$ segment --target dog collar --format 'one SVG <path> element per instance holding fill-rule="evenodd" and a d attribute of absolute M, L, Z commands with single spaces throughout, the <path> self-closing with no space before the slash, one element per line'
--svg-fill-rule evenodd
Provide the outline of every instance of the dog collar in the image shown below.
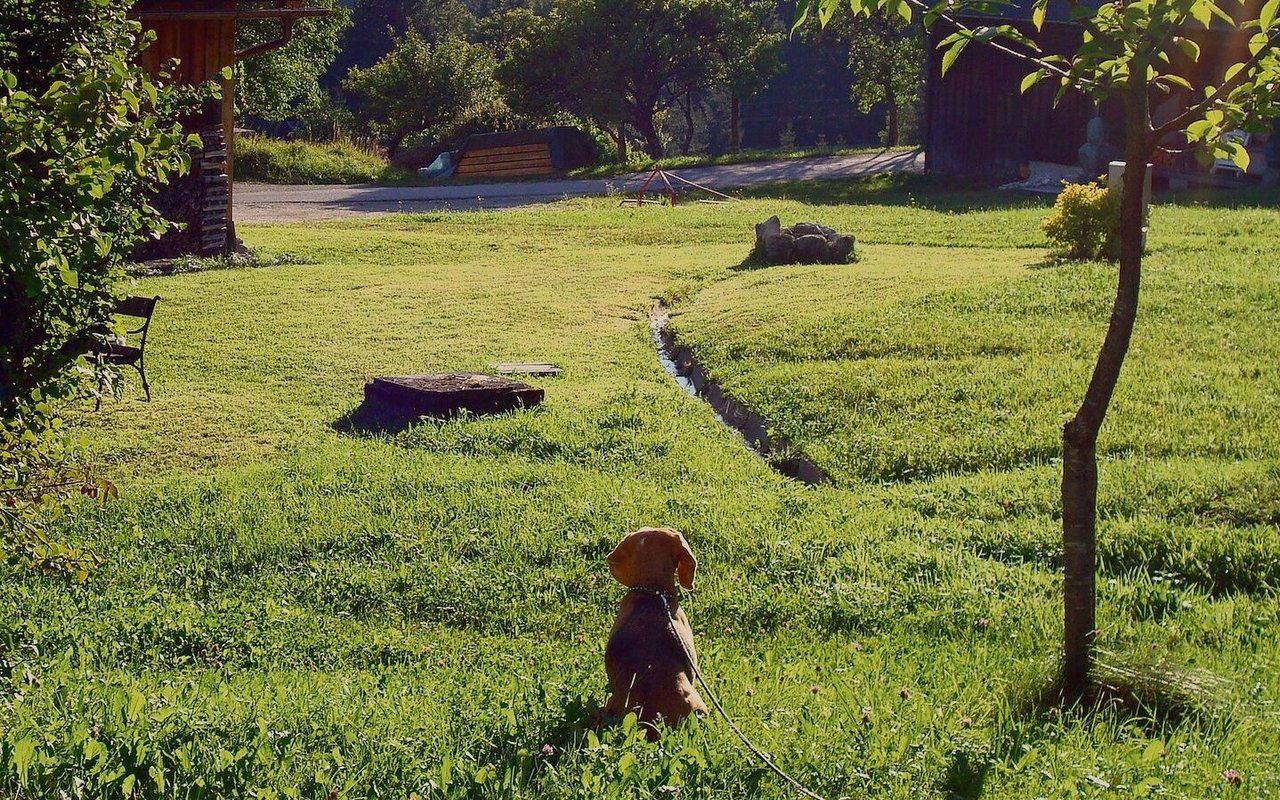
<path fill-rule="evenodd" d="M 630 587 L 627 594 L 645 594 L 657 596 L 662 600 L 668 615 L 674 617 L 675 598 L 673 594 L 665 590 L 651 587 Z"/>

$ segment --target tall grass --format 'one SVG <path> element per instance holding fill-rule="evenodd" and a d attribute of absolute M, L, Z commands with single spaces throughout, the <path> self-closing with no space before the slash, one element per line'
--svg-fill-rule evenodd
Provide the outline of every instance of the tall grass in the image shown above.
<path fill-rule="evenodd" d="M 340 184 L 403 181 L 411 177 L 410 173 L 390 166 L 385 157 L 375 150 L 346 141 L 319 143 L 300 141 L 282 141 L 256 135 L 236 137 L 234 165 L 237 180 L 282 184 Z"/>

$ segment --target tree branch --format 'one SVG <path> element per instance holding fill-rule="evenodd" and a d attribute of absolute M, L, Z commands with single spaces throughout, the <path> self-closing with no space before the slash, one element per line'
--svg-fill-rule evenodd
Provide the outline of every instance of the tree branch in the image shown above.
<path fill-rule="evenodd" d="M 1050 73 L 1066 79 L 1076 88 L 1083 89 L 1084 85 L 1078 82 L 1069 72 L 1054 64 L 1045 61 L 1039 58 L 1016 50 L 998 41 L 992 39 L 982 43 L 992 48 L 1005 53 Z M 942 13 L 938 18 L 948 23 L 958 30 L 973 34 L 974 30 L 948 14 Z M 911 5 L 920 10 L 922 14 L 928 11 L 928 6 L 921 0 L 905 0 Z"/>
<path fill-rule="evenodd" d="M 1225 81 L 1201 101 L 1189 107 L 1180 114 L 1162 125 L 1150 129 L 1149 137 L 1157 141 L 1167 134 L 1182 130 L 1190 123 L 1204 114 L 1226 94 L 1241 86 L 1247 78 L 1249 72 L 1259 64 L 1280 42 L 1280 28 L 1276 28 L 1270 35 L 1265 45 L 1254 54 L 1235 75 Z"/>

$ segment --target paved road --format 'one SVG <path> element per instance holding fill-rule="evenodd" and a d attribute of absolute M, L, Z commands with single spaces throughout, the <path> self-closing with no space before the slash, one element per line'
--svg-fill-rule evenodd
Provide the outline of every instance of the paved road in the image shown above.
<path fill-rule="evenodd" d="M 557 200 L 567 197 L 603 195 L 613 191 L 634 192 L 649 173 L 636 173 L 607 179 L 534 181 L 481 184 L 398 187 L 379 187 L 367 185 L 286 186 L 237 182 L 234 192 L 234 215 L 239 222 L 273 222 L 334 219 L 366 213 L 415 212 L 451 209 L 502 208 Z M 789 181 L 846 178 L 885 172 L 918 171 L 923 167 L 923 155 L 918 152 L 884 152 L 880 153 L 810 158 L 691 168 L 677 171 L 679 175 L 693 182 L 719 189 Z"/>

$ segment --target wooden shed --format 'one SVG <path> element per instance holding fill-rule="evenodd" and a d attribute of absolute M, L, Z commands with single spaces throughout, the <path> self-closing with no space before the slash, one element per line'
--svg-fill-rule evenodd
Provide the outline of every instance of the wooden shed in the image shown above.
<path fill-rule="evenodd" d="M 946 33 L 939 25 L 931 37 L 926 87 L 924 145 L 928 172 L 1007 180 L 1017 176 L 1020 165 L 1033 161 L 1075 164 L 1078 148 L 1086 141 L 1086 125 L 1095 112 L 1092 102 L 1080 92 L 1070 91 L 1054 105 L 1058 84 L 1044 80 L 1024 94 L 1019 86 L 1028 69 L 1023 61 L 990 48 L 972 45 L 964 51 L 944 77 L 941 73 L 942 54 L 936 44 Z M 1048 21 L 1037 34 L 1029 21 L 1013 23 L 1035 38 L 1047 54 L 1073 54 L 1082 40 L 1082 28 L 1069 22 Z M 1008 23 L 1012 20 L 969 17 L 963 21 L 972 26 Z"/>
<path fill-rule="evenodd" d="M 1123 114 L 1119 103 L 1113 99 L 1099 109 L 1084 94 L 1070 89 L 1055 105 L 1058 83 L 1044 80 L 1023 94 L 1019 84 L 1028 71 L 1026 63 L 992 48 L 971 45 L 964 51 L 944 77 L 941 73 L 942 54 L 936 45 L 949 31 L 938 25 L 931 38 L 926 89 L 924 141 L 927 171 L 1003 181 L 1019 177 L 1019 169 L 1032 161 L 1077 165 L 1079 148 L 1086 142 L 1086 126 L 1092 117 L 1099 114 L 1107 125 L 1108 143 L 1118 154 L 1123 146 Z M 1247 52 L 1248 32 L 1216 28 L 1185 30 L 1181 34 L 1197 41 L 1203 53 L 1199 62 L 1173 63 L 1177 72 L 1198 88 L 1215 82 L 1227 65 L 1242 59 Z M 1050 6 L 1050 17 L 1038 33 L 1030 23 L 1030 3 L 1023 0 L 1002 17 L 965 16 L 963 20 L 972 27 L 1010 22 L 1039 43 L 1045 53 L 1072 55 L 1079 46 L 1083 35 L 1080 25 L 1067 21 L 1059 3 Z M 1152 113 L 1157 120 L 1175 115 L 1189 103 L 1190 92 L 1168 93 L 1152 88 Z M 1189 155 L 1167 154 L 1157 158 L 1157 174 L 1185 174 L 1199 170 Z M 1244 14 L 1257 0 L 1247 0 Z M 1167 143 L 1177 150 L 1181 141 Z"/>
<path fill-rule="evenodd" d="M 204 140 L 203 152 L 195 158 L 191 172 L 163 187 L 155 204 L 171 221 L 185 223 L 185 229 L 172 231 L 156 242 L 145 244 L 134 256 L 140 259 L 224 252 L 235 245 L 232 203 L 234 120 L 234 85 L 221 72 L 242 60 L 289 43 L 297 19 L 328 14 L 328 9 L 304 6 L 301 0 L 136 0 L 129 14 L 157 36 L 142 56 L 142 63 L 153 76 L 169 70 L 175 81 L 189 86 L 217 80 L 222 86 L 222 100 L 211 104 L 183 123 Z M 278 36 L 240 51 L 235 48 L 238 25 L 258 21 L 278 26 Z"/>

